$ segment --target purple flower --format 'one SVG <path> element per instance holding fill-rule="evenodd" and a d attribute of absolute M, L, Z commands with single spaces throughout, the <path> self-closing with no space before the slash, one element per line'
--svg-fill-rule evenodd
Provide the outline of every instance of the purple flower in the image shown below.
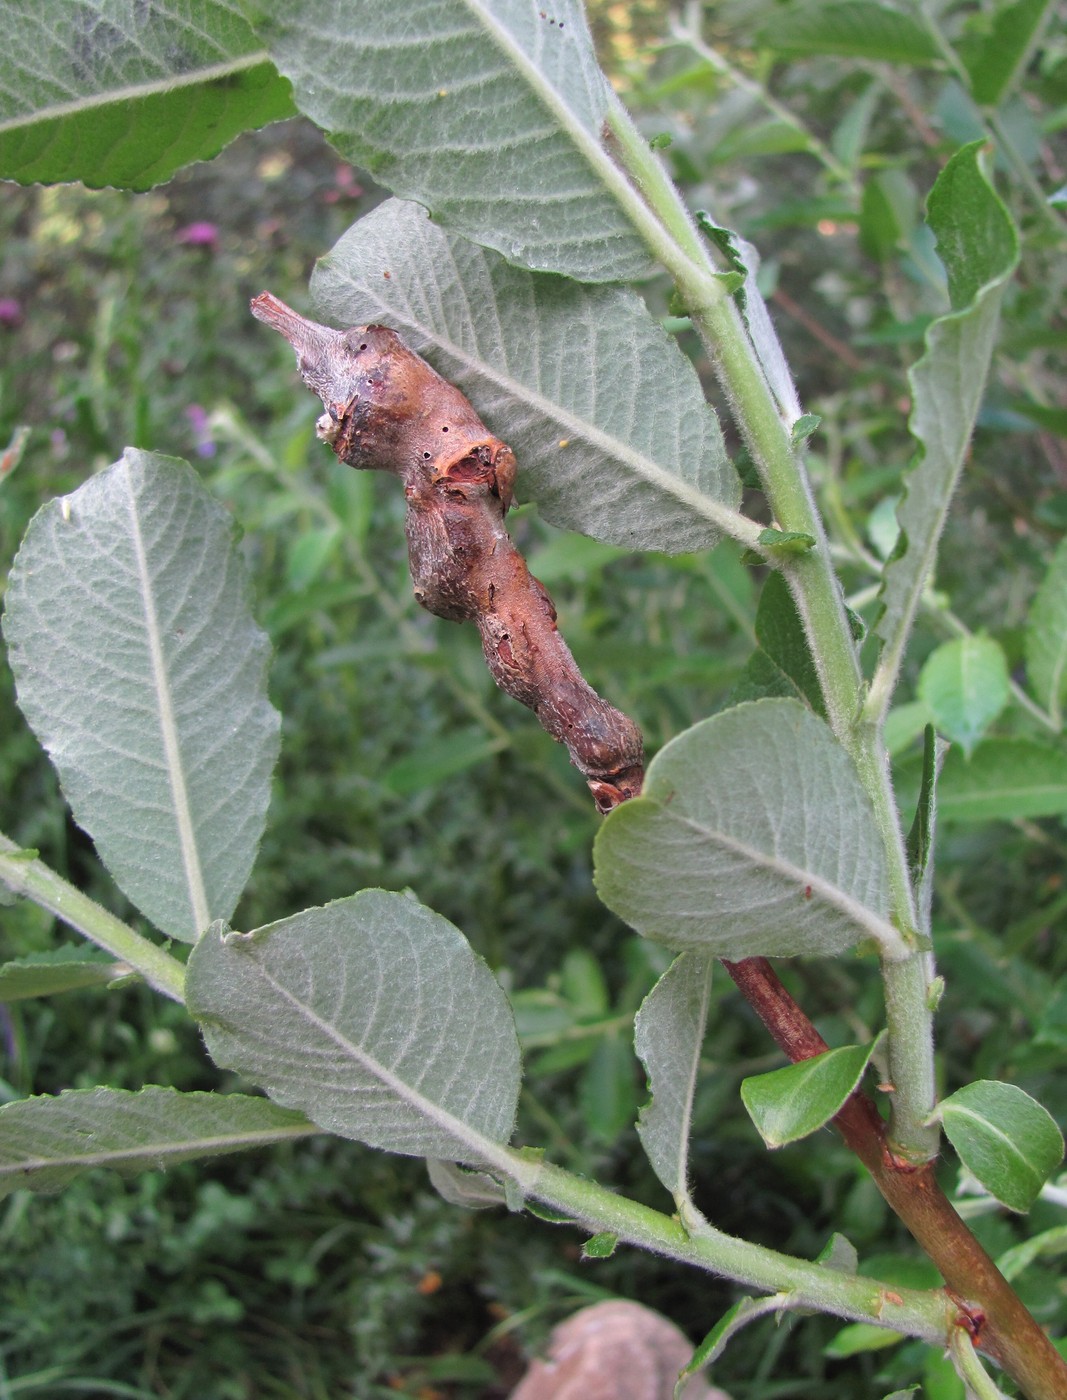
<path fill-rule="evenodd" d="M 15 329 L 23 324 L 23 311 L 20 303 L 17 299 L 9 297 L 0 298 L 0 327 Z"/>
<path fill-rule="evenodd" d="M 217 250 L 219 243 L 219 230 L 215 224 L 205 221 L 190 223 L 176 234 L 176 242 L 188 246 L 208 248 L 213 251 Z"/>
<path fill-rule="evenodd" d="M 185 410 L 185 415 L 193 432 L 198 457 L 206 458 L 214 456 L 216 452 L 216 445 L 211 436 L 210 427 L 206 410 L 200 404 L 189 404 Z"/>

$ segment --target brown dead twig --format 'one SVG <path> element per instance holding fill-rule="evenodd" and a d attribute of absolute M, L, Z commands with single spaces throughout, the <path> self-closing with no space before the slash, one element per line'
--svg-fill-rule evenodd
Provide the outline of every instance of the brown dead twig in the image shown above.
<path fill-rule="evenodd" d="M 339 332 L 304 318 L 267 292 L 252 301 L 253 315 L 281 333 L 295 349 L 301 378 L 322 400 L 325 410 L 316 431 L 342 461 L 356 468 L 383 470 L 401 477 L 408 508 L 406 524 L 410 567 L 416 599 L 433 614 L 453 621 L 473 621 L 480 631 L 486 663 L 500 688 L 535 712 L 545 730 L 568 748 L 574 765 L 583 773 L 601 813 L 640 793 L 643 777 L 643 745 L 638 726 L 588 687 L 556 625 L 556 611 L 546 590 L 531 573 L 503 525 L 512 500 L 516 461 L 511 449 L 488 431 L 465 396 L 384 326 L 368 325 Z"/>

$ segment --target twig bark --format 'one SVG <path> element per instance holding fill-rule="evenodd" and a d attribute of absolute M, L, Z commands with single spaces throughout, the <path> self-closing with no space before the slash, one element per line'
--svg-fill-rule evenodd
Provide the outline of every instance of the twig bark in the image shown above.
<path fill-rule="evenodd" d="M 1067 1395 L 1067 1365 L 954 1208 L 937 1183 L 934 1162 L 916 1168 L 894 1157 L 888 1147 L 884 1125 L 875 1103 L 860 1089 L 849 1098 L 833 1120 L 849 1148 L 863 1161 L 883 1197 L 937 1267 L 959 1304 L 959 1325 L 965 1328 L 977 1347 L 1005 1369 L 1034 1400 L 1054 1400 Z M 722 963 L 781 1050 L 795 1063 L 830 1049 L 764 957 Z"/>

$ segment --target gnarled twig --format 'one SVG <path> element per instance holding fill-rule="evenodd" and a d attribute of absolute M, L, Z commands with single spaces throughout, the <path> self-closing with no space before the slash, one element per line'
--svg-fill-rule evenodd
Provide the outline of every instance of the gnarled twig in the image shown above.
<path fill-rule="evenodd" d="M 502 689 L 534 711 L 545 730 L 568 748 L 574 764 L 584 775 L 601 813 L 640 792 L 643 776 L 642 738 L 636 724 L 589 688 L 556 626 L 556 611 L 545 588 L 534 578 L 504 527 L 517 466 L 511 449 L 488 431 L 465 396 L 405 345 L 394 331 L 374 324 L 338 332 L 304 318 L 267 292 L 252 300 L 252 314 L 281 333 L 295 349 L 301 377 L 325 405 L 316 430 L 341 461 L 358 468 L 386 470 L 402 478 L 408 508 L 406 528 L 411 572 L 416 599 L 435 616 L 477 624 L 489 670 Z"/>

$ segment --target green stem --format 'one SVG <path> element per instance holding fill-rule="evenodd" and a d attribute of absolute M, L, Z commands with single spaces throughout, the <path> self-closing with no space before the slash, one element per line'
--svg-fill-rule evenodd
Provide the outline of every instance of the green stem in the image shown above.
<path fill-rule="evenodd" d="M 791 1307 L 810 1307 L 844 1318 L 890 1328 L 944 1347 L 959 1311 L 944 1292 L 893 1288 L 866 1277 L 846 1274 L 730 1236 L 705 1223 L 690 1235 L 678 1221 L 545 1161 L 532 1174 L 530 1160 L 512 1151 L 513 1171 L 528 1194 L 595 1233 L 608 1232 L 621 1240 L 768 1293 L 788 1292 Z"/>
<path fill-rule="evenodd" d="M 887 1145 L 894 1156 L 917 1165 L 933 1160 L 938 1152 L 940 1130 L 929 1122 L 937 1101 L 933 1051 L 932 1010 L 930 1006 L 931 960 L 925 953 L 917 952 L 906 960 L 893 962 L 882 960 L 887 1025 L 893 1028 L 885 1043 L 891 1091 L 891 1116 L 887 1132 Z"/>
<path fill-rule="evenodd" d="M 949 1349 L 956 1371 L 966 1385 L 968 1400 L 1006 1400 L 1005 1396 L 982 1366 L 969 1335 L 964 1328 L 956 1328 L 951 1339 Z"/>
<path fill-rule="evenodd" d="M 28 854 L 0 832 L 0 882 L 14 893 L 31 899 L 140 974 L 154 989 L 183 1004 L 185 969 L 179 961 L 145 938 L 67 882 L 41 860 Z"/>
<path fill-rule="evenodd" d="M 925 984 L 933 974 L 932 959 L 918 947 L 917 912 L 880 724 L 861 723 L 865 684 L 828 541 L 807 476 L 733 298 L 702 296 L 705 278 L 698 285 L 687 282 L 687 270 L 699 259 L 710 267 L 707 248 L 664 170 L 620 103 L 609 109 L 608 124 L 620 158 L 646 201 L 685 254 L 670 267 L 697 331 L 708 350 L 762 480 L 775 519 L 783 530 L 810 535 L 816 543 L 808 552 L 782 565 L 810 644 L 832 730 L 852 758 L 871 803 L 886 851 L 892 913 L 909 952 L 901 960 L 899 948 L 883 949 L 888 1038 L 902 1090 L 894 1100 L 890 1137 L 894 1148 L 911 1161 L 929 1160 L 937 1153 L 938 1131 L 927 1124 L 933 1104 L 927 1103 L 927 1087 L 934 1084 L 932 1016 Z"/>

